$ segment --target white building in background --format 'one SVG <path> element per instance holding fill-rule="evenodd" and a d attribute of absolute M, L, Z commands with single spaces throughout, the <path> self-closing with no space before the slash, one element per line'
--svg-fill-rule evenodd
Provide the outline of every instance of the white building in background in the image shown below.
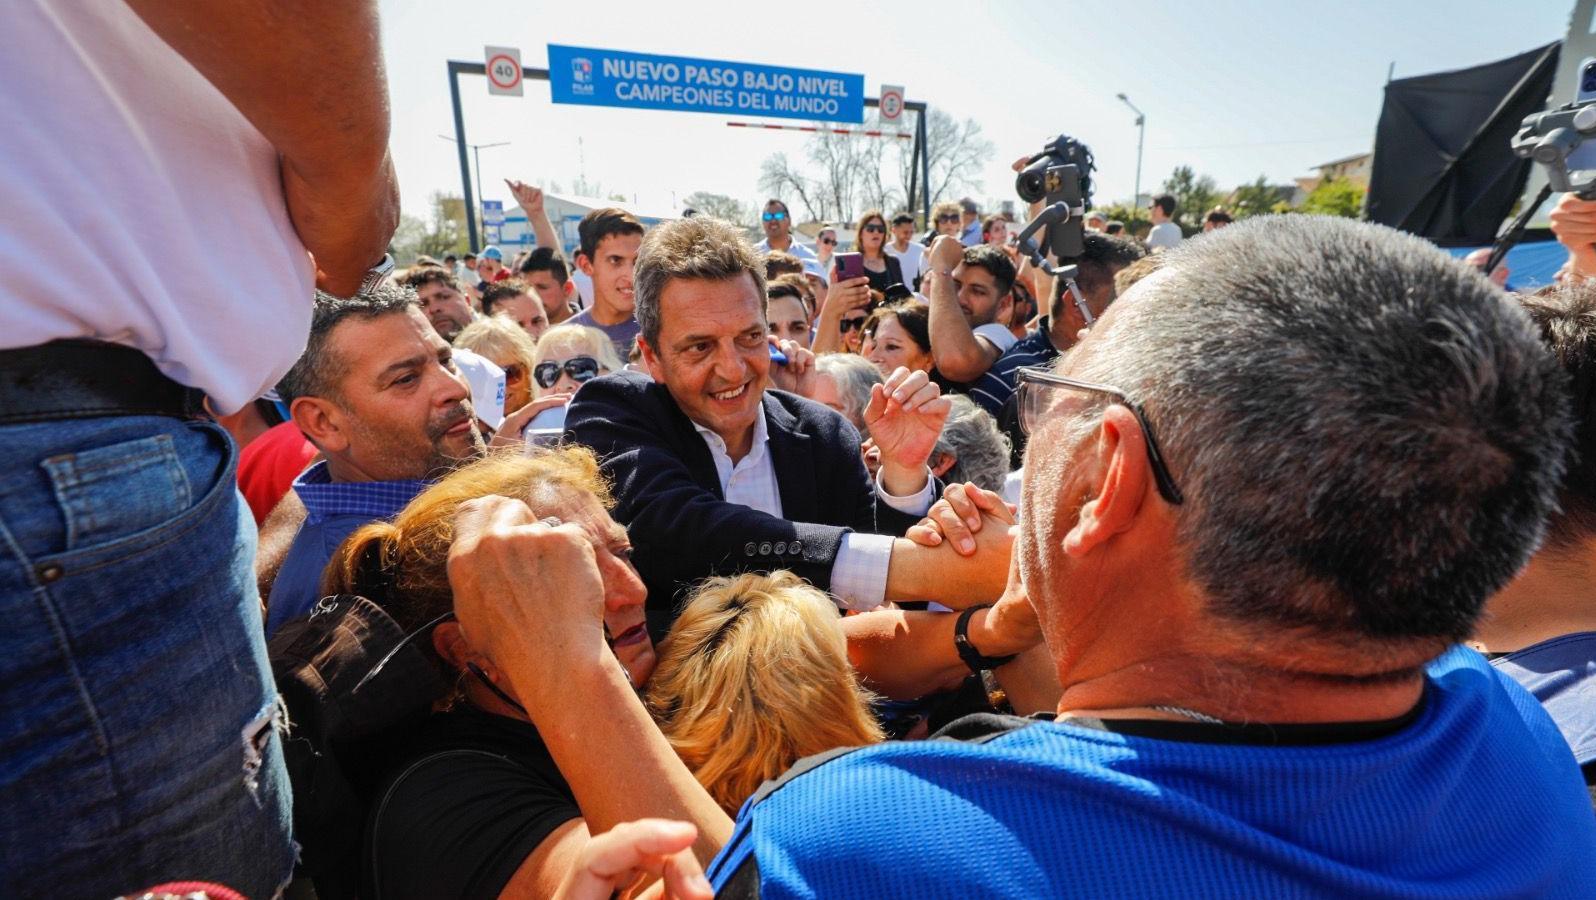
<path fill-rule="evenodd" d="M 574 261 L 579 242 L 577 227 L 580 220 L 592 210 L 610 207 L 621 208 L 633 214 L 647 228 L 679 217 L 679 211 L 669 211 L 645 207 L 629 202 L 545 192 L 545 208 L 562 244 L 560 249 L 566 259 Z M 525 214 L 510 200 L 506 203 L 505 218 L 497 240 L 485 240 L 484 243 L 495 243 L 505 252 L 507 259 L 519 251 L 535 247 L 536 243 Z"/>

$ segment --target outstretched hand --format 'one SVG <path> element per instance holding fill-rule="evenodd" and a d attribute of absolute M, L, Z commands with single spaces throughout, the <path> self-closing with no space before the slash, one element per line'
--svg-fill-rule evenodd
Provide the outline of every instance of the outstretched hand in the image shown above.
<path fill-rule="evenodd" d="M 517 180 L 506 179 L 505 183 L 512 193 L 518 205 L 530 216 L 544 211 L 544 194 L 541 189 Z"/>
<path fill-rule="evenodd" d="M 934 504 L 923 519 L 904 534 L 910 540 L 925 547 L 936 547 L 948 542 L 959 555 L 970 556 L 977 552 L 977 535 L 986 527 L 995 528 L 1007 536 L 1012 548 L 1012 537 L 1008 527 L 1015 524 L 1015 509 L 996 493 L 978 487 L 972 483 L 954 483 L 946 487 L 943 497 Z"/>
<path fill-rule="evenodd" d="M 895 466 L 910 470 L 923 470 L 938 439 L 951 407 L 951 399 L 941 396 L 940 389 L 925 372 L 899 367 L 881 384 L 873 386 L 864 416 L 869 432 L 880 451 L 884 467 Z"/>

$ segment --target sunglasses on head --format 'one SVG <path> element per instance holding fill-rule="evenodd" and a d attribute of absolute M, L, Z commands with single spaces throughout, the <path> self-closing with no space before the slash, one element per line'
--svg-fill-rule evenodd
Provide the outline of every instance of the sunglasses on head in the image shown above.
<path fill-rule="evenodd" d="M 768 211 L 763 213 L 761 217 L 763 221 L 778 221 L 787 218 L 787 213 L 783 211 Z"/>
<path fill-rule="evenodd" d="M 580 384 L 597 376 L 600 366 L 594 357 L 584 355 L 570 358 L 562 363 L 546 362 L 538 364 L 534 370 L 534 378 L 539 386 L 546 389 L 554 386 L 559 380 L 562 371 Z"/>
<path fill-rule="evenodd" d="M 864 226 L 861 230 L 865 232 L 879 233 L 883 233 L 887 230 L 884 225 L 877 223 L 872 223 Z"/>

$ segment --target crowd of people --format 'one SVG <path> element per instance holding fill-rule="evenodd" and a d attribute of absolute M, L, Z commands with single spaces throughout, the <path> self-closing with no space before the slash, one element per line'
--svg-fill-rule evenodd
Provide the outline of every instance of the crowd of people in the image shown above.
<path fill-rule="evenodd" d="M 394 263 L 384 252 L 398 219 L 382 61 L 371 3 L 285 22 L 264 3 L 214 16 L 175 2 L 59 7 L 29 0 L 0 14 L 17 52 L 0 58 L 9 85 L 44 59 L 63 60 L 59 103 L 8 90 L 5 202 L 29 227 L 0 229 L 16 281 L 0 368 L 1 487 L 0 892 L 7 896 L 409 897 L 1378 896 L 1589 896 L 1596 868 L 1596 201 L 1562 197 L 1551 222 L 1572 257 L 1560 285 L 1523 295 L 1417 238 L 1369 224 L 1299 214 L 1233 221 L 1221 208 L 1183 235 L 1173 196 L 1152 197 L 1147 235 L 1089 215 L 1073 280 L 1055 277 L 1014 243 L 1019 224 L 964 199 L 915 215 L 873 209 L 802 239 L 782 198 L 763 204 L 757 233 L 696 213 L 649 228 L 621 207 L 590 212 L 568 256 L 534 185 L 509 181 L 538 245 Z M 50 274 L 25 262 L 65 243 L 89 248 L 91 264 Z M 89 222 L 57 213 L 72 192 L 92 194 L 108 213 Z"/>

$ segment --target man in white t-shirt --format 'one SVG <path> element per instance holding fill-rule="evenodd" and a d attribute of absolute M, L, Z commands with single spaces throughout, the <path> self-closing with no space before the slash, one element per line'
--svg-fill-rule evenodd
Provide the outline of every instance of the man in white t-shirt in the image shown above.
<path fill-rule="evenodd" d="M 1163 250 L 1178 245 L 1184 236 L 1180 227 L 1172 221 L 1176 208 L 1176 199 L 1171 194 L 1161 193 L 1152 198 L 1149 205 L 1149 214 L 1153 225 L 1146 240 L 1148 248 L 1155 251 Z"/>
<path fill-rule="evenodd" d="M 977 381 L 1016 340 L 1006 324 L 1013 307 L 1012 287 L 1017 273 L 1011 259 L 1000 248 L 986 245 L 964 248 L 956 238 L 941 235 L 933 242 L 929 256 L 927 276 L 929 283 L 929 334 L 935 369 L 945 379 L 958 385 Z"/>
<path fill-rule="evenodd" d="M 900 212 L 893 217 L 891 226 L 892 240 L 887 243 L 885 251 L 899 261 L 905 284 L 917 290 L 924 268 L 926 248 L 913 240 L 915 229 L 915 220 L 908 212 Z"/>
<path fill-rule="evenodd" d="M 0 134 L 0 265 L 11 274 L 0 287 L 0 461 L 7 550 L 0 557 L 0 827 L 0 896 L 112 897 L 179 880 L 216 882 L 252 898 L 278 896 L 295 865 L 289 790 L 254 571 L 256 530 L 234 484 L 235 445 L 205 413 L 229 415 L 272 389 L 305 348 L 315 286 L 344 297 L 377 283 L 392 264 L 384 252 L 398 220 L 398 192 L 388 152 L 389 111 L 376 3 L 303 4 L 289 17 L 271 0 L 70 3 L 12 0 L 0 5 Z M 45 271 L 34 260 L 73 246 L 74 265 Z"/>

